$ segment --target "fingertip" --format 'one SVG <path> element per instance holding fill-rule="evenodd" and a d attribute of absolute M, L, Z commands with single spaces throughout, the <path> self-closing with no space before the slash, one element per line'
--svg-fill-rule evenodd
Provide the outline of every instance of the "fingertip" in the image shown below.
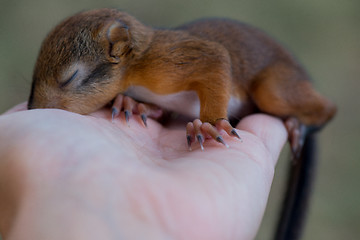
<path fill-rule="evenodd" d="M 282 149 L 288 137 L 286 129 L 282 120 L 278 118 L 269 115 L 263 114 L 255 114 L 248 116 L 241 120 L 237 126 L 238 129 L 249 132 L 257 136 L 264 144 L 276 162 Z"/>

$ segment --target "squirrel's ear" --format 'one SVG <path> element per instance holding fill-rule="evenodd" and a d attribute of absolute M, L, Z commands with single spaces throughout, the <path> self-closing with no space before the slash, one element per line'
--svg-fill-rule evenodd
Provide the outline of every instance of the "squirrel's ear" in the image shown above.
<path fill-rule="evenodd" d="M 126 55 L 131 51 L 130 44 L 130 34 L 127 26 L 124 24 L 120 22 L 116 22 L 112 24 L 111 24 L 107 31 L 107 39 L 109 43 L 109 60 L 114 63 L 118 63 L 121 61 L 121 57 Z"/>

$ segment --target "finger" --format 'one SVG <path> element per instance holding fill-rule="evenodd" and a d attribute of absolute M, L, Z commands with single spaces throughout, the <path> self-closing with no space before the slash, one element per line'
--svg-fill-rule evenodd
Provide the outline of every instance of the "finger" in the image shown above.
<path fill-rule="evenodd" d="M 269 151 L 269 152 L 274 160 L 276 165 L 277 160 L 282 149 L 287 139 L 287 132 L 285 127 L 283 123 L 280 119 L 264 114 L 255 114 L 246 117 L 242 120 L 240 122 L 237 127 L 242 130 L 249 132 L 255 135 L 260 138 Z"/>
<path fill-rule="evenodd" d="M 22 102 L 24 103 L 21 103 L 8 110 L 1 115 L 5 115 L 16 112 L 27 110 L 27 102 Z"/>

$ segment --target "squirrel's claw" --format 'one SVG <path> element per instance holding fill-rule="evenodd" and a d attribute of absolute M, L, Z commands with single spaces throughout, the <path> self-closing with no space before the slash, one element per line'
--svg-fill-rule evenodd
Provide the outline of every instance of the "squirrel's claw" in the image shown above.
<path fill-rule="evenodd" d="M 124 112 L 125 116 L 125 120 L 128 125 L 129 125 L 129 120 L 132 114 L 131 113 L 129 110 L 125 110 Z"/>
<path fill-rule="evenodd" d="M 147 126 L 147 113 L 149 112 L 148 108 L 149 108 L 148 106 L 142 103 L 139 103 L 137 107 L 138 110 L 141 117 L 143 123 L 146 128 Z"/>
<path fill-rule="evenodd" d="M 195 134 L 194 125 L 192 122 L 188 122 L 190 123 L 187 123 L 186 128 L 186 135 L 187 143 L 189 151 L 191 151 L 192 150 L 191 145 L 195 140 L 194 138 Z"/>
<path fill-rule="evenodd" d="M 229 145 L 225 142 L 221 136 L 218 136 L 218 138 L 217 136 L 215 140 L 221 143 L 227 148 L 229 148 Z"/>
<path fill-rule="evenodd" d="M 147 126 L 147 118 L 146 114 L 142 114 L 140 115 L 143 123 L 146 128 Z"/>
<path fill-rule="evenodd" d="M 117 110 L 117 108 L 113 106 L 111 110 L 112 111 L 111 120 L 113 122 L 115 118 L 119 115 L 120 112 L 118 108 Z"/>
<path fill-rule="evenodd" d="M 236 131 L 236 129 L 232 127 L 228 120 L 224 119 L 219 119 L 215 122 L 215 126 L 219 129 L 222 129 L 227 132 L 228 135 L 233 136 L 241 140 L 242 141 L 241 137 L 240 137 Z"/>
<path fill-rule="evenodd" d="M 240 136 L 238 135 L 236 131 L 226 119 L 220 119 L 215 122 L 215 126 L 207 122 L 202 123 L 199 119 L 195 119 L 193 122 L 189 122 L 186 127 L 186 134 L 187 142 L 189 150 L 191 150 L 191 144 L 196 140 L 194 140 L 196 135 L 196 138 L 199 143 L 201 150 L 205 149 L 204 148 L 203 144 L 205 140 L 204 135 L 208 135 L 213 139 L 222 144 L 226 147 L 228 148 L 229 146 L 224 140 L 222 136 L 220 134 L 218 130 L 218 129 L 222 129 L 226 131 L 228 135 L 236 137 L 240 139 L 241 140 Z"/>
<path fill-rule="evenodd" d="M 147 117 L 151 117 L 156 119 L 161 117 L 163 113 L 163 111 L 157 107 L 153 105 L 143 103 L 139 103 L 137 102 L 133 99 L 131 97 L 120 94 L 118 94 L 114 100 L 113 103 L 111 111 L 112 113 L 111 117 L 112 121 L 113 122 L 116 117 L 118 117 L 122 109 L 124 111 L 125 119 L 126 123 L 129 125 L 130 118 L 132 117 L 133 113 L 136 114 L 140 114 L 141 120 L 145 127 L 147 127 Z"/>

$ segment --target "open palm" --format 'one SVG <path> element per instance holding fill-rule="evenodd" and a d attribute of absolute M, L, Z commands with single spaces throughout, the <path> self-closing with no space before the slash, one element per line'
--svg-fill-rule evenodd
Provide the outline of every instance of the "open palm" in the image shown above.
<path fill-rule="evenodd" d="M 242 140 L 222 135 L 231 148 L 226 148 L 213 140 L 206 140 L 203 152 L 198 145 L 194 143 L 192 151 L 188 151 L 185 139 L 185 131 L 183 127 L 171 127 L 165 128 L 155 121 L 149 119 L 147 129 L 142 125 L 139 116 L 133 116 L 128 127 L 122 116 L 111 123 L 109 110 L 103 109 L 89 116 L 84 116 L 60 110 L 40 110 L 22 111 L 25 105 L 21 105 L 0 117 L 0 184 L 0 211 L 5 214 L 0 215 L 0 231 L 10 239 L 253 239 L 260 224 L 267 200 L 277 159 L 287 136 L 286 130 L 280 120 L 266 115 L 258 114 L 243 119 L 237 127 Z"/>

